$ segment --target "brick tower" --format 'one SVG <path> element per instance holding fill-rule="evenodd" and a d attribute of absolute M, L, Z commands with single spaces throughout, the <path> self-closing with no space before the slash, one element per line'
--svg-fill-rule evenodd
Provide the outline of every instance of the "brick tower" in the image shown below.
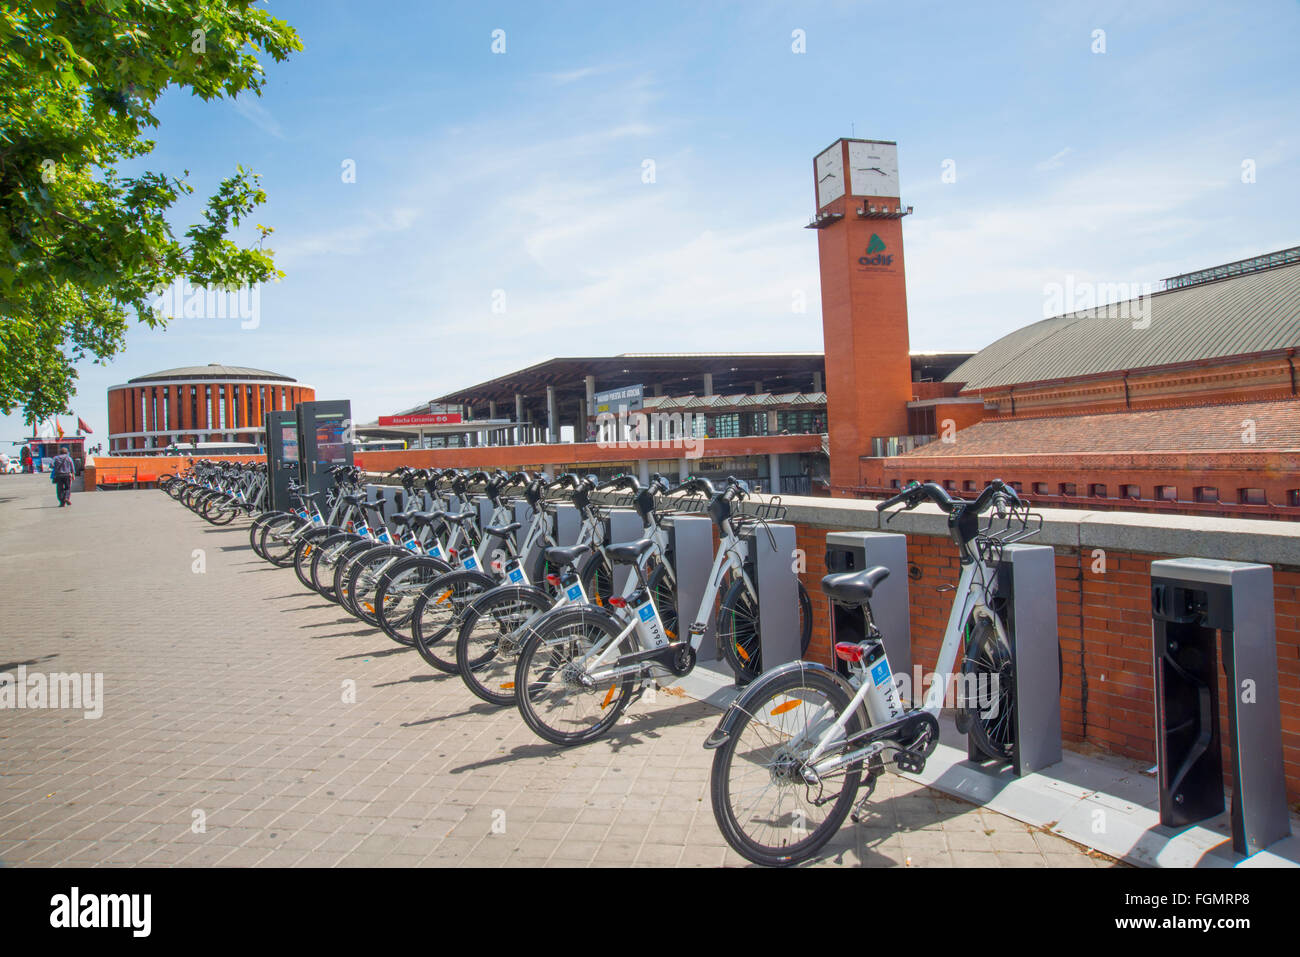
<path fill-rule="evenodd" d="M 860 457 L 872 454 L 872 439 L 905 435 L 908 430 L 907 405 L 912 393 L 904 262 L 901 220 L 909 210 L 900 204 L 896 144 L 888 141 L 840 139 L 814 158 L 817 217 L 810 226 L 818 231 L 832 494 L 843 495 L 859 484 Z"/>

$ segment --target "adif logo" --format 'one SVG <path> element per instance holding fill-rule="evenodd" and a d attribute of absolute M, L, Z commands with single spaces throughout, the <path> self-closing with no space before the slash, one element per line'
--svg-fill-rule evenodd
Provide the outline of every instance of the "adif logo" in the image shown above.
<path fill-rule="evenodd" d="M 131 928 L 135 937 L 149 937 L 151 930 L 151 894 L 96 894 L 81 895 L 78 887 L 74 886 L 69 894 L 56 894 L 51 899 L 50 926 L 56 928 Z"/>
<path fill-rule="evenodd" d="M 873 233 L 869 242 L 865 255 L 859 258 L 858 263 L 863 266 L 883 266 L 887 267 L 892 265 L 892 254 L 886 254 L 886 244 L 877 234 Z"/>

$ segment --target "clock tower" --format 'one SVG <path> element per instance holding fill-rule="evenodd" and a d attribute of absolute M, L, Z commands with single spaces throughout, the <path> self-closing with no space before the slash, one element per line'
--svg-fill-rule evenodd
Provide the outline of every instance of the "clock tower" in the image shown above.
<path fill-rule="evenodd" d="M 873 455 L 873 440 L 905 435 L 908 431 L 907 404 L 913 396 L 901 221 L 911 210 L 900 203 L 896 142 L 841 138 L 814 158 L 816 217 L 808 226 L 818 232 L 832 494 L 845 495 L 860 482 L 860 457 Z"/>

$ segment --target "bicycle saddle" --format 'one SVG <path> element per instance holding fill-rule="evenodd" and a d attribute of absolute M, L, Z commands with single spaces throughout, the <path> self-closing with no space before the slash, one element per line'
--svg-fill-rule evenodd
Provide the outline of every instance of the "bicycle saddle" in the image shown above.
<path fill-rule="evenodd" d="M 636 541 L 614 544 L 605 547 L 605 553 L 612 562 L 620 564 L 634 564 L 647 551 L 653 546 L 653 539 L 645 538 Z"/>
<path fill-rule="evenodd" d="M 889 569 L 884 566 L 877 566 L 860 572 L 837 573 L 824 576 L 821 583 L 822 590 L 832 601 L 847 605 L 860 605 L 870 600 L 876 587 L 889 576 Z"/>
<path fill-rule="evenodd" d="M 518 522 L 514 522 L 503 526 L 486 526 L 483 530 L 485 534 L 500 538 L 505 538 L 520 528 L 522 523 Z"/>
<path fill-rule="evenodd" d="M 448 521 L 462 524 L 467 523 L 475 523 L 478 519 L 478 515 L 472 511 L 467 511 L 458 513 L 444 512 L 434 512 L 435 515 Z"/>
<path fill-rule="evenodd" d="M 588 544 L 548 547 L 545 551 L 546 562 L 555 567 L 560 568 L 572 565 L 592 550 L 592 546 Z"/>

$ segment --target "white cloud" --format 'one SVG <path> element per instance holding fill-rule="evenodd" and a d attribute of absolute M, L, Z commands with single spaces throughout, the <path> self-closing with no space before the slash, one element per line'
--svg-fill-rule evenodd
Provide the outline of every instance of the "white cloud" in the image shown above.
<path fill-rule="evenodd" d="M 1035 168 L 1040 171 L 1044 171 L 1058 169 L 1064 166 L 1064 159 L 1073 152 L 1073 147 L 1065 147 L 1047 159 L 1038 163 Z"/>
<path fill-rule="evenodd" d="M 270 112 L 258 100 L 256 96 L 248 94 L 237 97 L 233 102 L 234 108 L 238 113 L 264 132 L 278 139 L 285 139 L 285 135 L 280 124 Z"/>

